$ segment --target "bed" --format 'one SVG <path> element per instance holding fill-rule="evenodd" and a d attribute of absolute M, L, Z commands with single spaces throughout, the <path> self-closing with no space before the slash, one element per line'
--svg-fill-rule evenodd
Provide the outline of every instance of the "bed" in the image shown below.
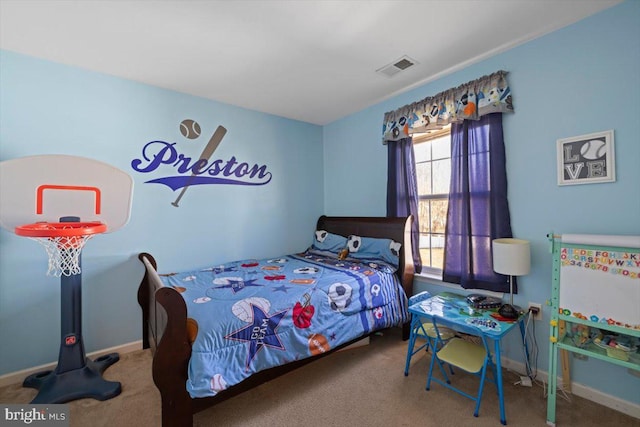
<path fill-rule="evenodd" d="M 321 216 L 317 223 L 314 244 L 302 252 L 264 260 L 244 260 L 217 266 L 179 273 L 159 274 L 155 259 L 149 253 L 141 253 L 138 257 L 145 267 L 145 274 L 138 290 L 138 299 L 143 315 L 143 347 L 153 351 L 153 380 L 162 395 L 162 426 L 192 426 L 194 414 L 296 368 L 348 346 L 383 328 L 402 325 L 404 339 L 408 338 L 409 328 L 406 298 L 412 295 L 414 266 L 412 261 L 410 231 L 411 218 L 357 217 L 335 217 Z M 367 258 L 367 251 L 356 252 L 371 242 L 380 243 L 388 239 L 392 242 L 389 261 L 373 262 Z M 227 324 L 220 318 L 203 317 L 203 312 L 212 312 L 236 322 Z M 336 248 L 346 242 L 350 251 L 336 256 Z M 229 348 L 222 348 L 222 342 L 229 344 Z M 229 369 L 232 363 L 239 363 L 237 367 Z"/>

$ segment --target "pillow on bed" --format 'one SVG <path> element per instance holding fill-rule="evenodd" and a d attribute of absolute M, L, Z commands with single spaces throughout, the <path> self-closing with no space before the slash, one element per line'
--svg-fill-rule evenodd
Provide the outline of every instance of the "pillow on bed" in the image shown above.
<path fill-rule="evenodd" d="M 337 254 L 344 249 L 347 245 L 347 238 L 339 235 L 328 232 L 324 230 L 317 230 L 314 234 L 314 240 L 312 245 L 312 249 L 321 251 L 330 252 L 334 254 Z"/>
<path fill-rule="evenodd" d="M 352 235 L 347 239 L 347 246 L 349 250 L 349 257 L 362 260 L 375 261 L 382 261 L 392 265 L 397 269 L 399 265 L 399 256 L 401 247 L 401 243 L 396 242 L 390 239 L 363 237 Z"/>

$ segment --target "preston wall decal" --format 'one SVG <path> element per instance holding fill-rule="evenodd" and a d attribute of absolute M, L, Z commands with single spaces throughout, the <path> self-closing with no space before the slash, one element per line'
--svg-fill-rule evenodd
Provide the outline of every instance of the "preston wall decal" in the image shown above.
<path fill-rule="evenodd" d="M 615 166 L 614 133 L 613 129 L 606 131 L 557 140 L 557 163 L 558 185 L 565 185 L 615 182 Z"/>
<path fill-rule="evenodd" d="M 130 166 L 139 173 L 149 173 L 170 170 L 171 175 L 144 181 L 151 184 L 162 184 L 174 191 L 183 189 L 171 204 L 177 207 L 188 187 L 199 185 L 232 185 L 255 186 L 266 185 L 271 181 L 272 175 L 265 165 L 251 164 L 238 161 L 234 155 L 227 160 L 211 158 L 227 132 L 226 128 L 218 125 L 197 159 L 181 153 L 176 142 L 168 142 L 160 140 L 153 140 L 144 145 L 140 158 L 133 159 Z M 185 119 L 180 124 L 180 132 L 186 138 L 194 141 L 201 135 L 201 127 L 195 120 Z"/>

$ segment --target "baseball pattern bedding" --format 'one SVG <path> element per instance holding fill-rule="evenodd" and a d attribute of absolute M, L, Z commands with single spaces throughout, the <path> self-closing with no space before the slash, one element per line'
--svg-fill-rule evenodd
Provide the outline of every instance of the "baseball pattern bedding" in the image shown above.
<path fill-rule="evenodd" d="M 331 252 L 312 249 L 305 252 L 272 259 L 238 261 L 200 270 L 162 275 L 163 283 L 179 291 L 187 303 L 189 336 L 193 340 L 187 389 L 192 397 L 211 396 L 242 381 L 256 372 L 293 361 L 318 355 L 353 339 L 380 329 L 400 325 L 408 320 L 406 297 L 392 266 L 383 261 L 377 262 L 366 259 L 341 259 Z"/>

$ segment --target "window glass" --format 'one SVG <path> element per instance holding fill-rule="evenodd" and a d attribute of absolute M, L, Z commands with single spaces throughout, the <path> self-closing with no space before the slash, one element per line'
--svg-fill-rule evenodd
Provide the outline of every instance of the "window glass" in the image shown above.
<path fill-rule="evenodd" d="M 432 162 L 428 162 L 416 163 L 416 177 L 418 185 L 418 195 L 432 193 Z"/>
<path fill-rule="evenodd" d="M 431 160 L 431 148 L 427 145 L 429 144 L 423 144 L 417 143 L 419 144 L 414 144 L 414 154 L 416 163 Z"/>
<path fill-rule="evenodd" d="M 420 251 L 424 273 L 441 274 L 443 269 L 444 239 L 448 201 L 448 197 L 451 169 L 451 157 L 450 128 L 446 128 L 433 135 L 414 135 L 413 139 L 414 145 L 419 203 L 420 240 L 419 241 Z"/>

